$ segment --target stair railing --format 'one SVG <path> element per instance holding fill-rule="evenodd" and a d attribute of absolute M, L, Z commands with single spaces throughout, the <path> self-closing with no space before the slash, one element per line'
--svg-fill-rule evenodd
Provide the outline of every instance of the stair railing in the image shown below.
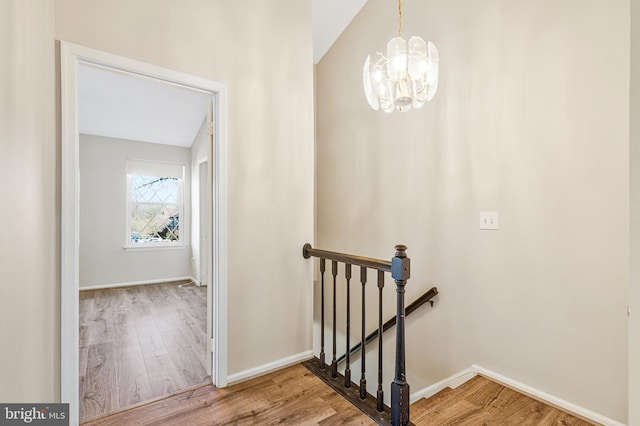
<path fill-rule="evenodd" d="M 433 299 L 438 293 L 437 287 L 433 287 L 419 297 L 413 302 L 406 306 L 405 312 L 407 317 L 413 312 L 428 302 L 433 307 Z M 396 318 L 395 316 L 384 322 L 382 329 L 383 333 L 395 326 L 396 322 Z M 378 329 L 377 329 L 367 335 L 364 343 L 367 345 L 377 339 L 378 335 Z M 352 357 L 360 351 L 362 347 L 362 342 L 359 342 L 350 349 L 349 354 Z M 339 366 L 341 364 L 346 360 L 346 353 L 336 359 Z"/>
<path fill-rule="evenodd" d="M 382 312 L 383 302 L 382 293 L 384 286 L 384 273 L 389 271 L 396 284 L 396 336 L 395 371 L 394 379 L 391 385 L 391 425 L 409 425 L 409 385 L 406 380 L 405 351 L 405 287 L 410 276 L 410 260 L 406 254 L 406 246 L 397 245 L 394 257 L 388 261 L 323 250 L 315 249 L 309 244 L 304 244 L 303 253 L 304 258 L 319 257 L 321 280 L 321 338 L 318 365 L 319 370 L 325 370 L 327 366 L 325 359 L 325 280 L 326 262 L 331 261 L 333 310 L 332 315 L 332 346 L 331 377 L 335 380 L 338 376 L 338 361 L 336 355 L 336 303 L 338 263 L 343 263 L 346 283 L 346 348 L 351 348 L 350 337 L 351 332 L 350 315 L 350 283 L 352 275 L 352 266 L 360 267 L 360 278 L 362 290 L 361 347 L 365 347 L 367 337 L 365 327 L 365 288 L 367 281 L 367 270 L 371 269 L 377 272 L 378 302 L 378 328 L 377 332 L 378 348 L 378 379 L 376 397 L 376 410 L 382 414 L 384 410 L 382 379 L 382 341 L 383 325 Z M 359 389 L 360 400 L 367 400 L 365 361 L 366 351 L 361 352 L 361 375 Z M 351 388 L 350 350 L 346 352 L 345 359 L 344 388 Z"/>

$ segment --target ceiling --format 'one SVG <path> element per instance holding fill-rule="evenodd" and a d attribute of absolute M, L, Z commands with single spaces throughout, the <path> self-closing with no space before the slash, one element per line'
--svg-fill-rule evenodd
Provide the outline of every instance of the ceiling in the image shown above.
<path fill-rule="evenodd" d="M 362 8 L 366 4 L 367 0 L 312 0 L 313 51 L 314 63 L 317 64 Z"/>
<path fill-rule="evenodd" d="M 81 64 L 79 68 L 79 127 L 80 133 L 170 145 L 190 147 L 207 114 L 212 95 L 157 80 L 129 74 L 90 65 Z"/>
<path fill-rule="evenodd" d="M 80 133 L 147 142 L 187 147 L 191 146 L 206 115 L 212 95 L 152 79 L 87 64 L 81 64 L 79 68 L 79 121 Z M 313 51 L 314 63 L 318 63 L 368 0 L 312 0 Z"/>

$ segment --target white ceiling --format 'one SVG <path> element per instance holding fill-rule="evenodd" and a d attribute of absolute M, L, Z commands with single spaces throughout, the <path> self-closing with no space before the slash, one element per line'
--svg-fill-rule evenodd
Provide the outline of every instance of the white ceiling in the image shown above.
<path fill-rule="evenodd" d="M 79 129 L 81 133 L 124 139 L 187 147 L 191 146 L 206 114 L 211 95 L 150 79 L 84 64 L 79 67 Z M 312 0 L 313 49 L 314 63 L 318 63 L 368 0 Z"/>
<path fill-rule="evenodd" d="M 338 38 L 365 4 L 368 0 L 312 0 L 312 12 L 314 63 L 317 64 Z"/>
<path fill-rule="evenodd" d="M 79 68 L 79 125 L 81 133 L 163 144 L 190 147 L 206 115 L 212 95 L 147 78 L 82 64 Z"/>

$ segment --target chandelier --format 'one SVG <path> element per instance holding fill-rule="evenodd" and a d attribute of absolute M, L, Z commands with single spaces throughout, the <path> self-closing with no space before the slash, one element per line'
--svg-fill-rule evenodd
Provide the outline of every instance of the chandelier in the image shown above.
<path fill-rule="evenodd" d="M 414 109 L 420 108 L 435 95 L 438 83 L 438 52 L 436 47 L 432 42 L 426 43 L 422 38 L 415 36 L 410 38 L 408 42 L 402 37 L 402 2 L 398 0 L 398 36 L 390 40 L 387 45 L 387 57 L 378 51 L 377 55 L 381 58 L 373 64 L 371 60 L 371 55 L 367 56 L 363 71 L 363 82 L 365 94 L 369 104 L 375 111 L 380 109 L 388 113 L 395 111 L 405 112 Z"/>

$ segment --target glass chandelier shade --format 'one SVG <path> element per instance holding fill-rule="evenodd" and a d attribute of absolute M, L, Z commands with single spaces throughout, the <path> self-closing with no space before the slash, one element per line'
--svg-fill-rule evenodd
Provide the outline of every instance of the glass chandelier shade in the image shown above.
<path fill-rule="evenodd" d="M 381 109 L 385 112 L 399 111 L 403 112 L 419 108 L 432 99 L 437 91 L 438 81 L 438 52 L 436 46 L 431 42 L 427 43 L 420 37 L 411 37 L 408 42 L 401 36 L 401 21 L 402 17 L 401 4 L 399 0 L 399 36 L 391 39 L 387 45 L 387 56 L 377 53 L 380 57 L 377 62 L 372 63 L 370 54 L 366 59 L 363 71 L 363 82 L 365 94 L 369 105 L 375 110 Z"/>

